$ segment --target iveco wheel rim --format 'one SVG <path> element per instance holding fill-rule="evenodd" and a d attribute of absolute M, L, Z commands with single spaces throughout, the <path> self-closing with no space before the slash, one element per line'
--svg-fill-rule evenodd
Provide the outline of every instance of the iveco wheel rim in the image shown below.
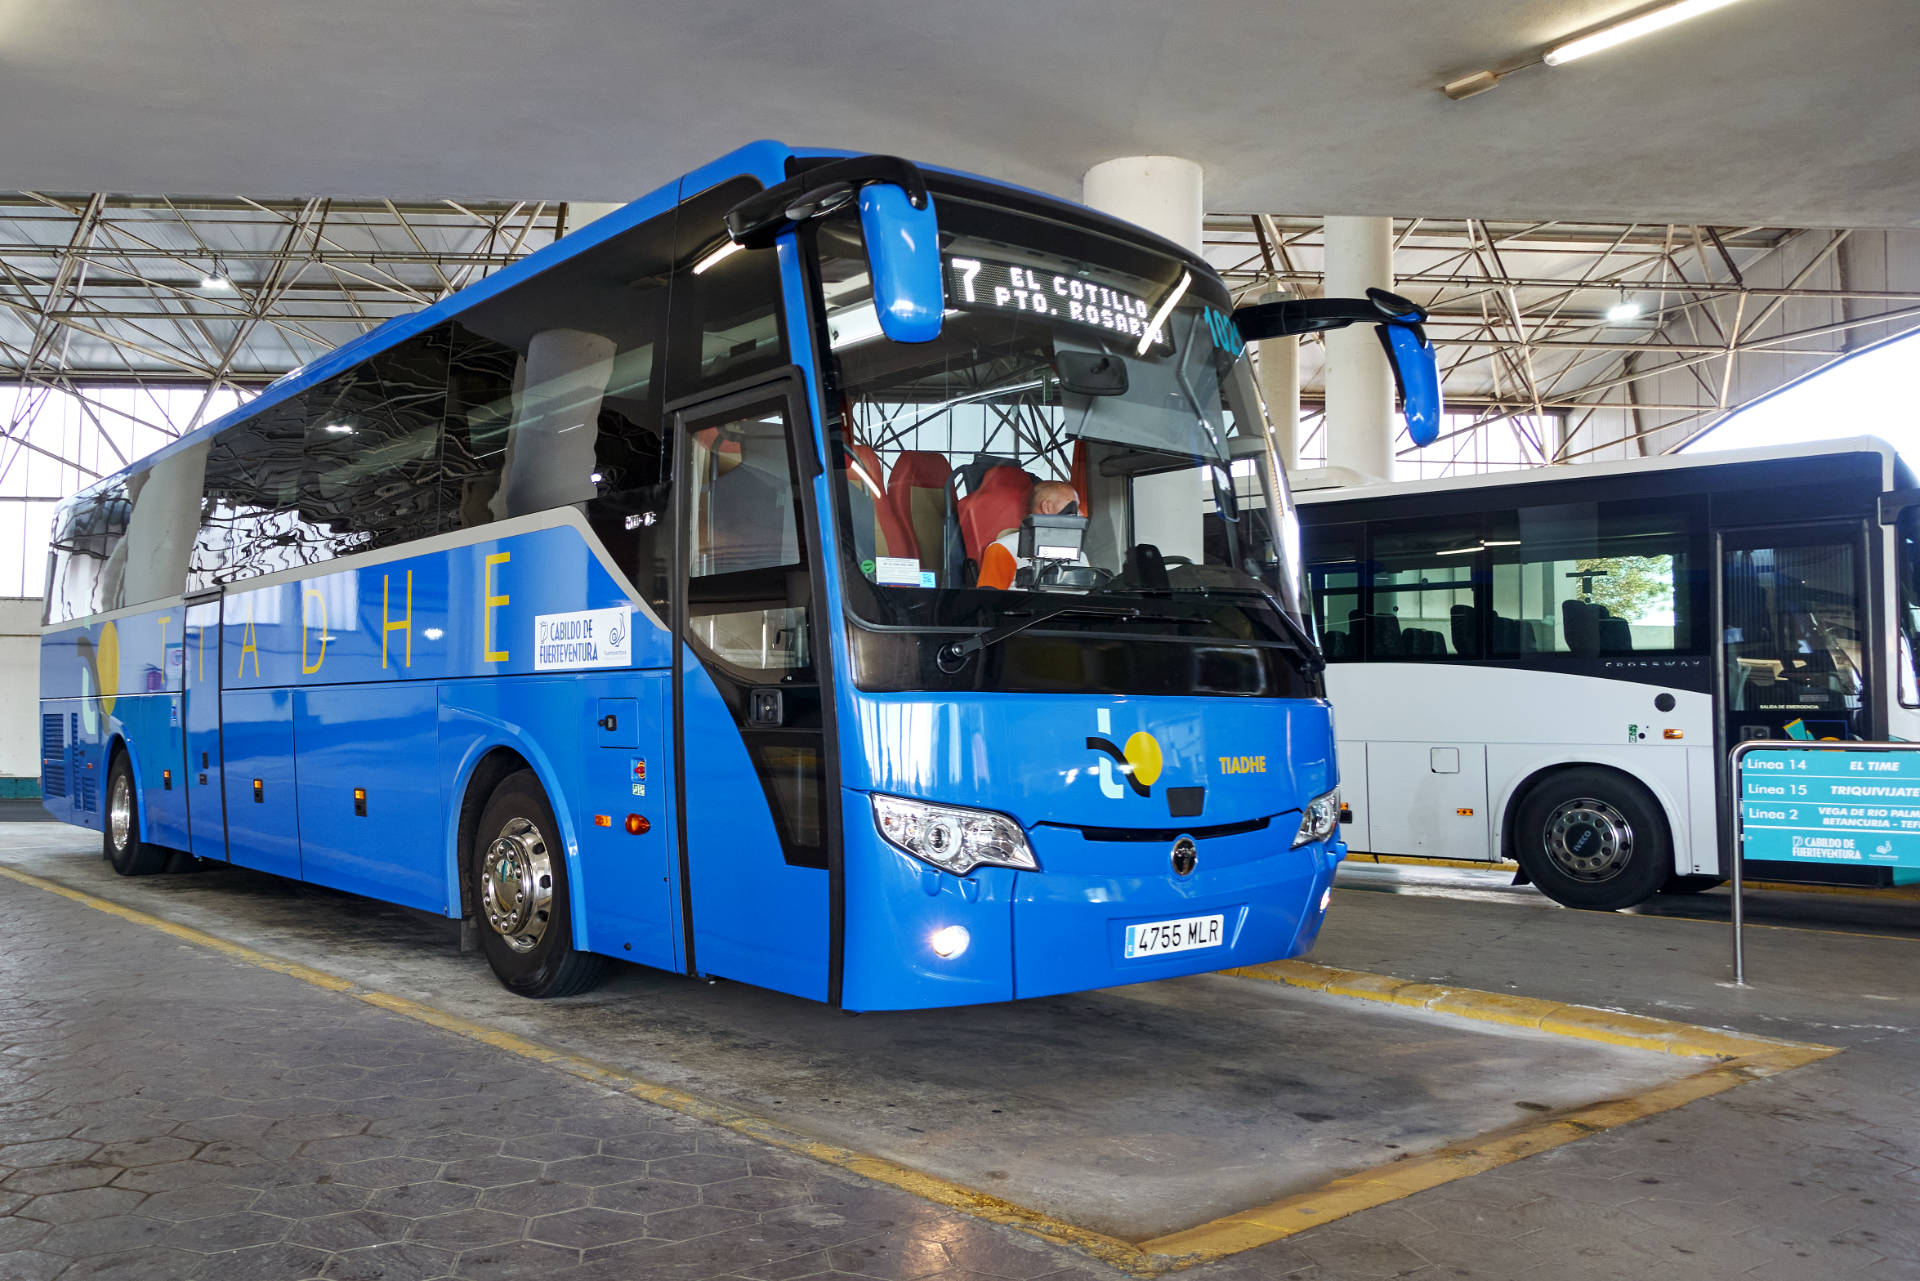
<path fill-rule="evenodd" d="M 108 816 L 112 843 L 115 851 L 124 851 L 128 846 L 131 831 L 132 811 L 131 787 L 128 778 L 123 774 L 115 777 L 110 789 Z"/>
<path fill-rule="evenodd" d="M 530 952 L 539 942 L 548 927 L 552 905 L 553 872 L 545 838 L 536 825 L 524 818 L 513 818 L 505 824 L 484 853 L 481 870 L 481 904 L 490 926 L 515 952 Z"/>
<path fill-rule="evenodd" d="M 1559 871 L 1579 881 L 1602 882 L 1618 876 L 1631 862 L 1634 846 L 1633 828 L 1624 815 L 1610 804 L 1595 798 L 1578 798 L 1561 803 L 1547 818 L 1543 838 L 1548 858 Z"/>

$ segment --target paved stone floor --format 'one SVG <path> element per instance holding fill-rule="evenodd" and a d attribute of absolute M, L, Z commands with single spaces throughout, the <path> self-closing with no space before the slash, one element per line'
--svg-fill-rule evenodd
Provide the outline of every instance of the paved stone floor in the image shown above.
<path fill-rule="evenodd" d="M 0 879 L 0 1281 L 52 1278 L 570 1278 L 777 1281 L 826 1276 L 1081 1281 L 1118 1275 L 1080 1257 L 305 983 L 256 968 L 20 883 Z M 1785 928 L 1754 932 L 1752 990 L 1723 988 L 1725 929 L 1701 921 L 1563 913 L 1525 897 L 1404 895 L 1343 890 L 1316 959 L 1411 977 L 1585 1002 L 1847 1047 L 1839 1057 L 1400 1201 L 1187 1274 L 1201 1281 L 1495 1278 L 1920 1278 L 1920 1018 L 1920 943 Z"/>

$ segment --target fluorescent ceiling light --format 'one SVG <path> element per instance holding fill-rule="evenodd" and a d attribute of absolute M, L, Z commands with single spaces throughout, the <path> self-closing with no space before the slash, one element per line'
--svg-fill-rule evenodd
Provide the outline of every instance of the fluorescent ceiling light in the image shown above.
<path fill-rule="evenodd" d="M 692 269 L 694 275 L 701 275 L 725 259 L 743 248 L 738 242 L 730 240 L 724 242 L 697 262 Z"/>
<path fill-rule="evenodd" d="M 1737 0 L 1679 0 L 1550 48 L 1542 58 L 1548 66 L 1558 66 L 1643 36 L 1734 3 Z"/>

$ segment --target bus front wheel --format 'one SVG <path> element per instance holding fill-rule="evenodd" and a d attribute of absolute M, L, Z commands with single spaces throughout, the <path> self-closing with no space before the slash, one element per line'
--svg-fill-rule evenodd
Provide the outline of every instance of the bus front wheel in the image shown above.
<path fill-rule="evenodd" d="M 1550 776 L 1534 786 L 1522 801 L 1516 818 L 1515 854 L 1530 880 L 1552 899 L 1570 908 L 1604 911 L 1630 907 L 1648 900 L 1665 885 L 1672 871 L 1672 856 L 1665 822 L 1654 801 L 1639 787 L 1605 769 L 1575 768 Z"/>
<path fill-rule="evenodd" d="M 139 810 L 138 791 L 129 755 L 124 751 L 116 751 L 109 771 L 106 792 L 107 801 L 103 833 L 103 853 L 118 874 L 125 876 L 150 875 L 164 870 L 171 852 L 142 840 L 139 831 Z"/>
<path fill-rule="evenodd" d="M 477 824 L 468 866 L 469 889 L 484 953 L 498 978 L 511 991 L 530 998 L 564 997 L 587 991 L 602 978 L 605 958 L 572 947 L 570 903 L 563 838 L 543 788 L 530 770 L 521 770 L 503 779 L 492 792 Z"/>

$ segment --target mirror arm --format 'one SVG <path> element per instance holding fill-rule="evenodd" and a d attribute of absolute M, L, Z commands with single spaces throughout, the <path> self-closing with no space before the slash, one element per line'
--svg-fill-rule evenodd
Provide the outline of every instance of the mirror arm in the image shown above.
<path fill-rule="evenodd" d="M 1403 298 L 1379 289 L 1369 289 L 1365 298 L 1292 299 L 1239 307 L 1231 316 L 1243 339 L 1251 341 L 1339 329 L 1355 323 L 1394 324 L 1418 328 L 1427 317 L 1426 310 Z"/>
<path fill-rule="evenodd" d="M 850 198 L 859 188 L 876 183 L 896 184 L 905 192 L 913 208 L 926 209 L 929 198 L 924 178 L 917 166 L 899 157 L 873 154 L 834 161 L 813 168 L 739 202 L 723 216 L 730 237 L 745 248 L 768 248 L 789 226 L 823 211 L 819 206 L 838 189 L 845 190 Z M 845 200 L 832 203 L 837 208 Z"/>

